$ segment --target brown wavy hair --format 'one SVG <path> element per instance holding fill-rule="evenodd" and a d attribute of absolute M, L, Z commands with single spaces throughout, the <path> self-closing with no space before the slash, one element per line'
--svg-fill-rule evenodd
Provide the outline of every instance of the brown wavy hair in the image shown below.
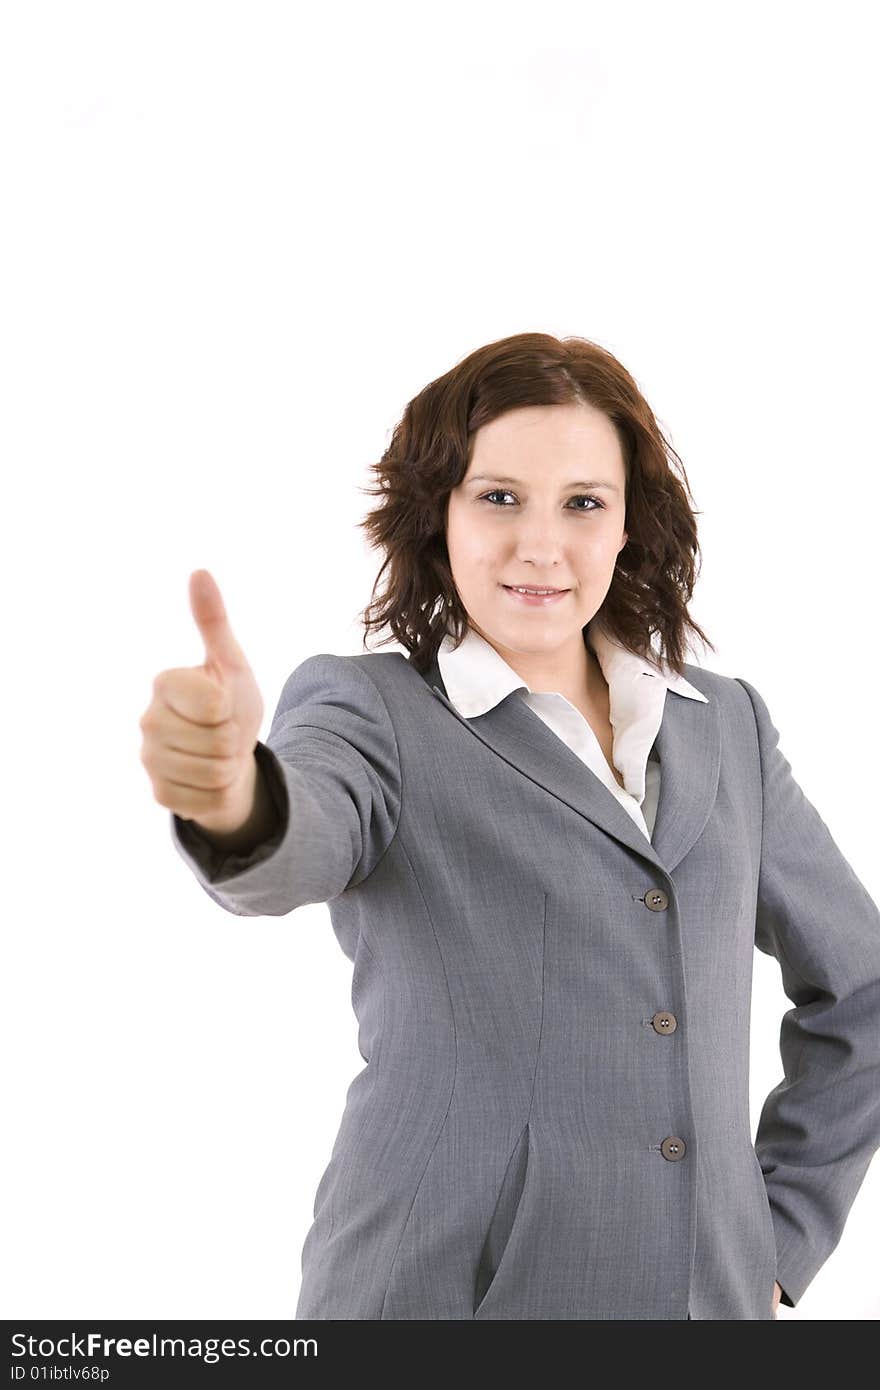
<path fill-rule="evenodd" d="M 474 434 L 483 425 L 510 410 L 525 406 L 587 403 L 603 411 L 615 427 L 624 459 L 627 544 L 619 552 L 611 584 L 601 607 L 601 621 L 611 636 L 630 651 L 682 674 L 689 630 L 714 652 L 713 644 L 687 611 L 698 570 L 694 567 L 700 550 L 684 465 L 663 433 L 633 377 L 611 353 L 585 338 L 523 332 L 482 346 L 422 389 L 406 406 L 381 459 L 371 466 L 379 485 L 360 490 L 381 500 L 358 524 L 385 557 L 374 584 L 370 603 L 358 615 L 364 626 L 364 647 L 371 632 L 387 627 L 391 632 L 378 646 L 397 640 L 409 653 L 415 669 L 424 674 L 434 658 L 448 628 L 459 644 L 470 627 L 452 576 L 445 535 L 448 497 L 468 471 Z M 654 634 L 659 634 L 659 652 L 651 647 Z M 385 576 L 384 592 L 376 594 Z"/>

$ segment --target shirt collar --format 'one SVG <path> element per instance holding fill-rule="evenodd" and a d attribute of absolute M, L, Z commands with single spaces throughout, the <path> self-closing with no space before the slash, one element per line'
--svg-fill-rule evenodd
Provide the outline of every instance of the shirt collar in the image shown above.
<path fill-rule="evenodd" d="M 437 659 L 447 696 L 465 718 L 472 718 L 486 713 L 513 691 L 522 690 L 533 693 L 527 683 L 514 671 L 489 642 L 471 627 L 456 650 L 452 650 L 454 640 L 450 632 L 445 635 L 438 650 Z M 617 689 L 620 685 L 648 677 L 659 681 L 669 689 L 685 697 L 708 703 L 708 698 L 685 679 L 658 661 L 651 662 L 627 650 L 608 634 L 597 616 L 587 626 L 587 641 L 594 652 L 610 689 Z"/>

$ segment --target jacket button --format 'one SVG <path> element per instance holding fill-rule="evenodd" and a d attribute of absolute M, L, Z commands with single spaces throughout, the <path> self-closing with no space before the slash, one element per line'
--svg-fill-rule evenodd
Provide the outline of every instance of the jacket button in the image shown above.
<path fill-rule="evenodd" d="M 678 1161 L 683 1157 L 686 1151 L 685 1141 L 677 1136 L 671 1136 L 664 1139 L 660 1146 L 661 1151 L 664 1157 L 671 1161 Z"/>
<path fill-rule="evenodd" d="M 667 896 L 663 890 L 652 888 L 647 891 L 644 898 L 645 905 L 652 911 L 662 911 L 666 909 L 669 901 Z"/>
<path fill-rule="evenodd" d="M 658 1033 L 670 1033 L 676 1030 L 677 1024 L 676 1017 L 671 1012 L 665 1011 L 659 1011 L 653 1015 L 652 1021 L 652 1025 Z"/>

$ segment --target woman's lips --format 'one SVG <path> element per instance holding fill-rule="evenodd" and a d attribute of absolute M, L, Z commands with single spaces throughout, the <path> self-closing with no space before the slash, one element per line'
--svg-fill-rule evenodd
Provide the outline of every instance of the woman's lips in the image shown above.
<path fill-rule="evenodd" d="M 565 589 L 549 594 L 540 595 L 534 594 L 523 594 L 506 585 L 501 586 L 513 601 L 525 606 L 541 607 L 550 605 L 564 598 L 571 590 Z"/>

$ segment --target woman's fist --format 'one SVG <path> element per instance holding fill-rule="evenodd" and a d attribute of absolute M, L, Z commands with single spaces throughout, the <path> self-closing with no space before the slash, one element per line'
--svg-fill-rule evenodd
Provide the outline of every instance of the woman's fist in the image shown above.
<path fill-rule="evenodd" d="M 205 645 L 205 662 L 199 667 L 164 670 L 153 681 L 153 699 L 139 722 L 143 735 L 141 759 L 152 781 L 155 799 L 173 812 L 219 834 L 232 834 L 247 822 L 253 810 L 259 770 L 253 753 L 263 716 L 263 702 L 254 675 L 230 627 L 219 588 L 208 570 L 195 570 L 190 577 L 189 590 L 191 610 Z"/>

